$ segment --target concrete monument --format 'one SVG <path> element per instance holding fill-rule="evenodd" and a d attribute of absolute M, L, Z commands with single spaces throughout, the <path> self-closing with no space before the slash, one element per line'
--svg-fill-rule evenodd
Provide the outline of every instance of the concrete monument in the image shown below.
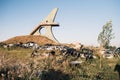
<path fill-rule="evenodd" d="M 53 27 L 58 26 L 59 26 L 59 24 L 55 22 L 54 22 L 58 9 L 59 8 L 54 8 L 56 9 L 53 9 L 49 15 L 42 21 L 41 21 L 39 25 L 34 28 L 36 29 L 32 29 L 34 30 L 29 34 L 32 35 L 41 35 L 45 36 L 54 41 L 57 43 L 58 43 L 57 39 L 55 38 L 52 31 L 52 27 L 55 26 Z M 43 29 L 45 29 L 45 34 L 41 34 L 41 29 L 45 28 Z"/>

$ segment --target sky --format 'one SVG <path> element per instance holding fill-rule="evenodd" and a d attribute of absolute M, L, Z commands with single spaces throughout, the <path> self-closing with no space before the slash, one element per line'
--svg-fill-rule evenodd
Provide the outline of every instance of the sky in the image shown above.
<path fill-rule="evenodd" d="M 111 40 L 111 45 L 118 46 L 120 46 L 120 0 L 0 0 L 0 41 L 3 41 L 8 39 L 12 37 L 23 35 L 29 35 L 30 32 L 50 13 L 52 9 L 57 8 L 59 8 L 55 21 L 59 23 L 61 25 L 58 27 L 53 27 L 53 32 L 58 41 L 62 43 L 66 43 L 79 42 L 86 45 L 92 45 L 96 46 L 98 45 L 97 38 L 99 34 L 102 30 L 103 25 L 105 25 L 108 21 L 112 20 L 113 28 L 113 33 L 115 33 L 115 38 Z"/>

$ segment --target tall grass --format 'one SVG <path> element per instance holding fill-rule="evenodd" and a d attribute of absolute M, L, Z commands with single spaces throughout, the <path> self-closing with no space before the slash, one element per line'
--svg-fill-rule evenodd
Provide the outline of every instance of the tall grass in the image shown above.
<path fill-rule="evenodd" d="M 37 56 L 33 58 L 31 58 L 32 49 L 17 48 L 9 50 L 7 49 L 0 48 L 0 79 L 13 80 L 118 80 L 118 73 L 114 71 L 115 66 L 116 64 L 120 64 L 120 60 L 118 58 L 108 59 L 101 59 L 101 67 L 99 67 L 100 65 L 100 60 L 99 58 L 95 59 L 91 62 L 87 61 L 86 63 L 85 59 L 82 59 L 83 63 L 80 63 L 82 64 L 76 66 L 74 65 L 69 66 L 69 62 L 75 59 L 74 57 L 70 56 L 66 58 L 66 57 L 59 55 L 59 51 L 56 51 L 56 55 L 55 56 L 51 56 L 46 58 L 44 58 L 41 56 Z M 41 54 L 45 52 L 46 51 L 37 51 Z"/>

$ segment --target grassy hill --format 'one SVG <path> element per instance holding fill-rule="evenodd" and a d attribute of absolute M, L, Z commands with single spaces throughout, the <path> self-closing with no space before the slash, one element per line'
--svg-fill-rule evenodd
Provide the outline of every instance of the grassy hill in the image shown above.
<path fill-rule="evenodd" d="M 44 44 L 49 44 L 47 43 L 52 44 L 57 44 L 55 42 L 50 39 L 46 38 L 48 37 L 37 35 L 28 35 L 24 36 L 17 36 L 9 39 L 3 42 L 8 44 L 9 43 L 19 43 L 20 42 L 25 43 L 30 42 L 34 42 L 41 45 Z"/>

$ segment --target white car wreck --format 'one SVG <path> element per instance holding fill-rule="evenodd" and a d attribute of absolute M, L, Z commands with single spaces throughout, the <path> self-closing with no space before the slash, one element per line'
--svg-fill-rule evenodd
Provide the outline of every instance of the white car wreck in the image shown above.
<path fill-rule="evenodd" d="M 113 51 L 112 51 L 108 49 L 104 50 L 101 50 L 100 52 L 103 57 L 103 58 L 107 58 L 110 59 L 114 57 Z"/>

